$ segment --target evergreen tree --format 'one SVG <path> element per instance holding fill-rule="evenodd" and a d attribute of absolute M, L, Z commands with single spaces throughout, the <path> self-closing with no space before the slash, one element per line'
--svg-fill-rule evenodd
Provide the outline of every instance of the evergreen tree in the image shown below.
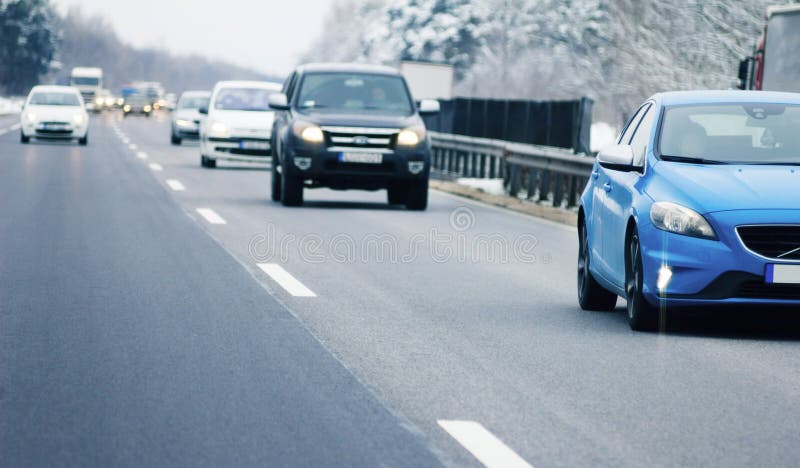
<path fill-rule="evenodd" d="M 33 86 L 39 82 L 39 77 L 48 71 L 56 49 L 57 41 L 52 29 L 53 7 L 48 0 L 13 0 L 6 2 L 0 0 L 0 86 L 9 94 L 25 94 Z"/>

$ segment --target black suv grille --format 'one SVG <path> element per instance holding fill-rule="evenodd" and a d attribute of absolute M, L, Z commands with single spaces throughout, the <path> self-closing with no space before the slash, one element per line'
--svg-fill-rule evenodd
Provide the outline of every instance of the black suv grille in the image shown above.
<path fill-rule="evenodd" d="M 326 135 L 326 142 L 330 150 L 371 150 L 379 152 L 389 152 L 394 146 L 399 129 L 385 128 L 338 127 L 326 126 L 322 128 Z"/>
<path fill-rule="evenodd" d="M 779 260 L 800 260 L 800 225 L 767 225 L 763 226 L 741 226 L 736 229 L 744 245 L 750 250 L 758 254 L 771 259 Z"/>

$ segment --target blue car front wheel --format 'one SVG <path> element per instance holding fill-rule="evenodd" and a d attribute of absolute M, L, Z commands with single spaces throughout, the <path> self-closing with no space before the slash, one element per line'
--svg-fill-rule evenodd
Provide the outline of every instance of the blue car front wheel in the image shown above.
<path fill-rule="evenodd" d="M 641 251 L 641 246 L 637 232 L 634 230 L 630 235 L 626 257 L 626 282 L 625 287 L 627 302 L 627 312 L 631 329 L 639 331 L 654 331 L 659 325 L 659 321 L 658 310 L 647 302 L 642 293 L 643 287 L 643 265 Z"/>
<path fill-rule="evenodd" d="M 577 279 L 578 293 L 579 303 L 582 309 L 596 311 L 610 311 L 615 308 L 617 300 L 617 295 L 603 288 L 593 277 L 589 267 L 590 257 L 588 238 L 585 223 L 581 222 L 579 229 L 579 249 Z"/>

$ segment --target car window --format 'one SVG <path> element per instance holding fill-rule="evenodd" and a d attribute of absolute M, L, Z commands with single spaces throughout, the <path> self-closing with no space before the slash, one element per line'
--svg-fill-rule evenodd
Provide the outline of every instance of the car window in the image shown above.
<path fill-rule="evenodd" d="M 402 77 L 398 76 L 361 73 L 316 73 L 304 75 L 299 91 L 299 98 L 296 103 L 299 110 L 304 111 L 366 113 L 387 113 L 401 115 L 412 115 L 415 109 Z"/>
<path fill-rule="evenodd" d="M 650 105 L 644 111 L 644 115 L 638 125 L 634 133 L 630 144 L 632 147 L 634 155 L 633 165 L 641 168 L 644 164 L 645 156 L 647 150 L 654 121 L 655 111 L 654 106 Z"/>
<path fill-rule="evenodd" d="M 648 105 L 646 104 L 639 108 L 633 116 L 628 122 L 624 130 L 620 136 L 617 142 L 619 144 L 629 144 L 631 136 L 633 132 L 636 128 L 641 117 L 642 110 Z"/>
<path fill-rule="evenodd" d="M 29 105 L 63 106 L 80 106 L 80 101 L 77 95 L 73 93 L 53 92 L 36 92 L 31 97 L 29 101 Z"/>
<path fill-rule="evenodd" d="M 177 107 L 180 109 L 198 109 L 202 107 L 207 107 L 209 99 L 208 97 L 196 96 L 185 96 L 180 99 Z"/>
<path fill-rule="evenodd" d="M 277 91 L 260 88 L 221 88 L 218 92 L 214 102 L 214 108 L 221 110 L 256 111 L 269 111 L 268 100 L 269 96 Z"/>
<path fill-rule="evenodd" d="M 702 159 L 725 163 L 749 163 L 800 164 L 800 106 L 771 103 L 738 103 L 728 104 L 673 106 L 666 109 L 660 137 L 660 153 L 662 158 L 673 157 Z"/>
<path fill-rule="evenodd" d="M 284 87 L 283 93 L 287 95 L 287 100 L 291 101 L 291 98 L 295 87 L 297 75 L 296 73 L 292 73 L 292 74 Z"/>

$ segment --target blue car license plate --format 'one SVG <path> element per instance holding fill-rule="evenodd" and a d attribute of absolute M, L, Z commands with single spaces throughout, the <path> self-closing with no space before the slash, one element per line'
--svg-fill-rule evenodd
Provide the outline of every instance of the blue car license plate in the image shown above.
<path fill-rule="evenodd" d="M 800 284 L 800 265 L 772 264 L 768 264 L 766 268 L 766 283 L 773 284 Z"/>

